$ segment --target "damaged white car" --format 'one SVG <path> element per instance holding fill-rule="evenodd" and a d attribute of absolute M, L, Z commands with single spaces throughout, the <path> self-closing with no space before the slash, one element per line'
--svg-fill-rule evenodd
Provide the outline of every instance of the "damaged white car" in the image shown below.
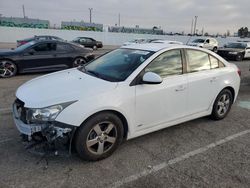
<path fill-rule="evenodd" d="M 13 105 L 14 121 L 24 140 L 29 143 L 28 148 L 44 148 L 57 153 L 58 147 L 65 146 L 70 150 L 74 147 L 79 156 L 86 160 L 99 160 L 107 157 L 115 151 L 123 139 L 130 139 L 177 124 L 197 118 L 208 115 L 217 120 L 223 119 L 229 113 L 231 106 L 236 99 L 240 83 L 239 69 L 234 65 L 229 63 L 213 52 L 199 48 L 173 44 L 140 44 L 127 46 L 113 51 L 81 67 L 58 72 L 36 78 L 19 87 L 16 93 L 17 98 Z"/>

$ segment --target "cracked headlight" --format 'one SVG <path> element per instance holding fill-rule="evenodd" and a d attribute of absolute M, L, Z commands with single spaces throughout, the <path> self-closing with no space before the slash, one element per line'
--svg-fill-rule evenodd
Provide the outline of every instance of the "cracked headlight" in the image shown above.
<path fill-rule="evenodd" d="M 43 123 L 49 121 L 54 121 L 56 118 L 60 113 L 60 112 L 68 106 L 77 101 L 72 101 L 74 102 L 69 102 L 60 104 L 47 107 L 43 108 L 35 109 L 31 109 L 33 108 L 28 109 L 27 114 L 27 122 L 30 123 Z"/>

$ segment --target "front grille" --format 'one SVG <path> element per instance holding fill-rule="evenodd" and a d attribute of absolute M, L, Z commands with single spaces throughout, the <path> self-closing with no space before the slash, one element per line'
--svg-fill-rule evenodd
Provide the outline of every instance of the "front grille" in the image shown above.
<path fill-rule="evenodd" d="M 16 106 L 18 114 L 20 118 L 20 120 L 24 122 L 25 123 L 27 123 L 26 116 L 26 111 L 27 111 L 25 107 L 24 108 L 25 103 L 19 99 L 17 98 L 15 101 Z"/>

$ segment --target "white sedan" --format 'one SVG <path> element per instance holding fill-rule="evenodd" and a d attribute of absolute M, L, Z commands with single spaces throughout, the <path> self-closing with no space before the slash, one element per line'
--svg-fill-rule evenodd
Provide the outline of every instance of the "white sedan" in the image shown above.
<path fill-rule="evenodd" d="M 200 117 L 210 115 L 212 119 L 219 120 L 224 118 L 229 113 L 231 106 L 237 98 L 240 84 L 240 72 L 237 67 L 209 50 L 182 45 L 170 44 L 140 44 L 123 47 L 115 50 L 95 60 L 83 67 L 76 68 L 50 74 L 32 80 L 19 87 L 16 93 L 17 98 L 13 106 L 15 124 L 27 142 L 46 142 L 46 146 L 56 146 L 61 139 L 68 139 L 68 147 L 74 146 L 80 157 L 86 160 L 99 160 L 107 157 L 113 153 L 121 143 L 123 139 L 130 139 Z"/>

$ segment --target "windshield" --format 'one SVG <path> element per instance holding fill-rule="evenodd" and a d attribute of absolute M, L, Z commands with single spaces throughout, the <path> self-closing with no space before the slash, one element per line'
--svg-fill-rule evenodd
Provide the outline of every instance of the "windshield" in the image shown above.
<path fill-rule="evenodd" d="M 204 43 L 206 41 L 203 39 L 196 39 L 192 42 L 195 43 Z"/>
<path fill-rule="evenodd" d="M 229 44 L 225 45 L 225 48 L 236 48 L 245 49 L 247 45 L 244 43 L 227 43 Z"/>
<path fill-rule="evenodd" d="M 123 81 L 137 68 L 147 59 L 155 52 L 141 50 L 131 49 L 117 49 L 95 60 L 88 64 L 84 67 L 80 68 L 80 70 L 96 77 L 98 77 L 105 80 L 113 82 L 118 82 Z"/>
<path fill-rule="evenodd" d="M 20 46 L 15 49 L 17 51 L 22 51 L 26 49 L 35 44 L 35 41 L 31 41 L 29 42 L 24 44 Z"/>

